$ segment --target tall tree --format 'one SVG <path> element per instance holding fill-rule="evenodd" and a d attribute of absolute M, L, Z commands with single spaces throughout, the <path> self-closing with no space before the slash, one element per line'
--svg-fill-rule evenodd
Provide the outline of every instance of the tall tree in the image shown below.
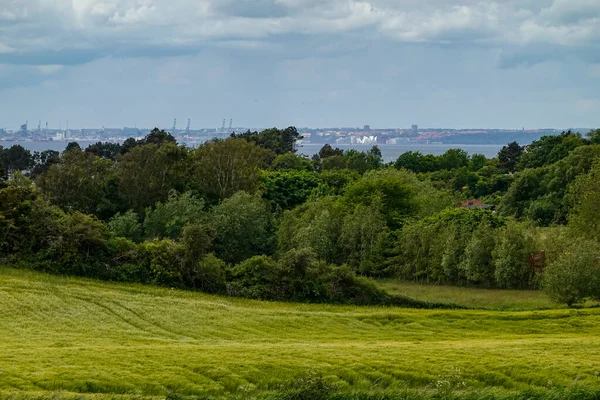
<path fill-rule="evenodd" d="M 60 154 L 58 151 L 50 150 L 46 150 L 41 152 L 35 152 L 34 155 L 35 164 L 32 170 L 32 176 L 34 177 L 42 174 L 48 171 L 51 166 L 60 162 Z"/>
<path fill-rule="evenodd" d="M 12 146 L 11 147 L 0 152 L 0 165 L 4 170 L 6 175 L 11 175 L 15 172 L 20 171 L 28 171 L 34 164 L 34 159 L 30 151 L 26 149 L 22 146 L 17 144 Z"/>
<path fill-rule="evenodd" d="M 158 128 L 154 128 L 148 135 L 139 141 L 138 140 L 138 145 L 142 145 L 141 146 L 149 144 L 161 145 L 167 143 L 178 144 L 174 136 L 167 132 Z"/>
<path fill-rule="evenodd" d="M 600 129 L 595 129 L 588 132 L 587 136 L 592 144 L 600 144 Z"/>
<path fill-rule="evenodd" d="M 106 184 L 112 172 L 113 164 L 108 160 L 102 159 L 90 153 L 86 153 L 76 149 L 63 152 L 60 162 L 50 166 L 47 172 L 38 178 L 37 183 L 46 196 L 55 204 L 66 210 L 76 210 L 84 213 L 98 215 L 104 198 Z"/>
<path fill-rule="evenodd" d="M 452 170 L 467 166 L 469 165 L 469 158 L 467 152 L 461 149 L 448 149 L 445 153 L 438 157 L 438 165 L 440 169 Z"/>
<path fill-rule="evenodd" d="M 501 149 L 498 154 L 499 168 L 507 172 L 514 172 L 519 162 L 524 151 L 524 148 L 515 141 L 513 141 Z"/>
<path fill-rule="evenodd" d="M 437 170 L 437 160 L 435 156 L 431 155 L 424 155 L 417 151 L 410 151 L 404 153 L 400 155 L 394 164 L 395 168 L 400 169 L 407 169 L 416 173 L 427 172 L 431 172 Z"/>
<path fill-rule="evenodd" d="M 180 192 L 184 188 L 187 170 L 187 152 L 185 148 L 176 145 L 169 141 L 161 145 L 149 144 L 133 148 L 127 153 L 119 157 L 116 167 L 116 175 L 118 179 L 120 193 L 130 208 L 142 215 L 147 207 L 153 206 L 157 202 L 166 200 L 170 191 L 174 189 Z"/>
<path fill-rule="evenodd" d="M 235 193 L 242 190 L 253 194 L 260 187 L 261 169 L 265 167 L 269 151 L 243 139 L 237 138 L 229 138 L 225 140 L 213 140 L 202 145 L 193 151 L 193 171 L 195 183 L 205 195 L 213 200 L 222 200 L 231 196 Z"/>
<path fill-rule="evenodd" d="M 238 192 L 213 208 L 209 220 L 214 236 L 213 243 L 216 256 L 230 263 L 238 263 L 255 255 L 272 253 L 275 245 L 274 224 L 274 219 L 270 211 L 269 205 L 257 195 L 251 195 L 245 192 Z"/>
<path fill-rule="evenodd" d="M 290 152 L 295 154 L 296 150 L 296 142 L 302 138 L 295 127 L 289 127 L 285 129 L 270 128 L 260 132 L 261 133 L 248 131 L 241 134 L 232 134 L 232 137 L 241 138 L 254 143 L 261 147 L 271 150 L 274 153 L 278 155 Z"/>
<path fill-rule="evenodd" d="M 195 198 L 190 191 L 182 194 L 178 194 L 173 190 L 169 195 L 168 199 L 164 204 L 161 202 L 156 203 L 154 209 L 147 208 L 144 223 L 144 233 L 147 238 L 166 238 L 177 239 L 180 235 L 183 229 L 186 224 L 193 223 L 200 220 L 204 214 L 204 202 L 200 199 Z"/>
<path fill-rule="evenodd" d="M 574 206 L 569 217 L 569 226 L 576 230 L 580 235 L 600 241 L 600 161 L 597 161 L 590 172 L 577 178 L 571 188 L 571 195 L 574 200 Z"/>
<path fill-rule="evenodd" d="M 580 146 L 586 144 L 580 134 L 569 130 L 558 135 L 549 136 L 545 136 L 527 146 L 517 166 L 520 171 L 526 168 L 536 168 L 552 164 L 568 156 L 571 151 Z"/>
<path fill-rule="evenodd" d="M 122 151 L 122 147 L 119 143 L 109 142 L 98 142 L 88 146 L 85 150 L 85 152 L 91 153 L 99 157 L 111 160 L 116 161 L 117 157 Z"/>

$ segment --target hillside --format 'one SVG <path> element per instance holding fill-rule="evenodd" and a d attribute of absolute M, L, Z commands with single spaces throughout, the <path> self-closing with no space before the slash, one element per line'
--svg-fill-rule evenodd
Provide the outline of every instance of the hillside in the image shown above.
<path fill-rule="evenodd" d="M 270 303 L 227 298 L 137 285 L 111 284 L 82 279 L 65 278 L 0 268 L 0 394 L 25 399 L 59 392 L 67 399 L 70 393 L 101 394 L 111 399 L 115 395 L 155 396 L 160 399 L 167 395 L 259 396 L 267 392 L 283 392 L 296 386 L 299 378 L 311 375 L 319 376 L 342 392 L 370 392 L 391 393 L 409 388 L 414 395 L 481 392 L 507 394 L 530 389 L 543 394 L 560 387 L 600 390 L 600 309 L 556 310 L 529 312 L 441 311 Z"/>

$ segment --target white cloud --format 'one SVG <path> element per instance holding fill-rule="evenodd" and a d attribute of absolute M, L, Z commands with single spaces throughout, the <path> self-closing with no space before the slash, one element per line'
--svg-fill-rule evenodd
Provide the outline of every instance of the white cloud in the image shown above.
<path fill-rule="evenodd" d="M 80 63 L 114 54 L 121 56 L 129 54 L 166 55 L 198 52 L 203 47 L 214 44 L 258 51 L 277 47 L 268 44 L 290 36 L 310 38 L 320 47 L 334 36 L 360 34 L 372 40 L 391 40 L 399 42 L 489 46 L 503 50 L 507 59 L 524 58 L 528 52 L 536 55 L 535 59 L 554 58 L 563 54 L 571 56 L 574 48 L 579 53 L 592 52 L 600 42 L 600 0 L 285 0 L 0 0 L 0 54 L 10 53 L 9 63 L 55 64 L 62 56 L 66 63 Z M 348 38 L 345 45 L 353 47 L 352 39 Z"/>

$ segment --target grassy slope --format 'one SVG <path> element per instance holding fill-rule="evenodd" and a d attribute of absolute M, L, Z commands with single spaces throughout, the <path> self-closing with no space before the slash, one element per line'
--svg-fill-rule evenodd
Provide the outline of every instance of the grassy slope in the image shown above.
<path fill-rule="evenodd" d="M 417 300 L 456 304 L 469 307 L 499 310 L 533 310 L 567 308 L 554 303 L 540 290 L 505 290 L 472 288 L 438 285 L 429 285 L 403 281 L 395 279 L 377 281 L 379 286 L 391 294 L 406 296 Z"/>
<path fill-rule="evenodd" d="M 381 389 L 405 385 L 416 388 L 434 388 L 447 380 L 461 388 L 464 381 L 467 391 L 491 385 L 503 390 L 522 390 L 526 388 L 581 385 L 600 390 L 600 309 L 509 312 L 450 310 L 443 311 L 265 303 L 134 285 L 110 284 L 80 279 L 69 279 L 0 268 L 0 398 L 9 393 L 23 395 L 56 391 L 96 393 L 134 393 L 160 396 L 172 391 L 184 394 L 203 394 L 252 393 L 276 389 L 296 377 L 315 371 L 342 388 L 347 387 L 358 390 Z"/>

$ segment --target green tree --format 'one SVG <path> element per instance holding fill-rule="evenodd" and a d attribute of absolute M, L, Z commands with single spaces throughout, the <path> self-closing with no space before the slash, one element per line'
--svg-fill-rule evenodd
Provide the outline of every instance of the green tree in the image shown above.
<path fill-rule="evenodd" d="M 248 259 L 238 264 L 231 269 L 230 274 L 230 280 L 227 284 L 227 293 L 232 296 L 235 296 L 258 299 L 281 299 L 281 295 L 278 292 L 278 287 L 277 283 L 279 279 L 279 269 L 277 263 L 270 257 L 264 255 L 260 255 Z"/>
<path fill-rule="evenodd" d="M 296 153 L 296 142 L 302 138 L 295 127 L 289 127 L 285 129 L 270 128 L 260 132 L 261 133 L 248 131 L 241 134 L 232 134 L 231 136 L 235 138 L 240 138 L 256 144 L 261 147 L 269 150 L 278 155 L 286 153 Z"/>
<path fill-rule="evenodd" d="M 297 155 L 293 153 L 285 153 L 277 156 L 272 163 L 272 169 L 278 171 L 313 171 L 313 163 L 308 159 L 302 156 Z"/>
<path fill-rule="evenodd" d="M 568 195 L 570 186 L 579 176 L 587 173 L 591 169 L 592 165 L 600 156 L 600 145 L 589 145 L 587 146 L 580 146 L 575 149 L 566 157 L 553 164 L 538 168 L 525 170 L 516 174 L 514 179 L 502 201 L 499 210 L 505 215 L 513 215 L 519 218 L 524 216 L 533 218 L 538 224 L 545 225 L 552 223 L 565 223 L 567 216 L 577 196 Z"/>
<path fill-rule="evenodd" d="M 26 149 L 22 146 L 17 144 L 12 146 L 11 147 L 0 152 L 0 165 L 4 171 L 5 174 L 11 176 L 14 172 L 21 171 L 28 172 L 30 168 L 34 166 L 35 161 L 30 151 Z"/>
<path fill-rule="evenodd" d="M 209 293 L 224 293 L 226 289 L 225 263 L 209 252 L 212 246 L 212 242 L 211 233 L 206 226 L 198 223 L 193 223 L 185 226 L 181 237 L 181 241 L 184 251 L 184 278 L 190 287 Z"/>
<path fill-rule="evenodd" d="M 544 290 L 552 300 L 558 303 L 563 303 L 571 306 L 582 301 L 586 298 L 591 297 L 600 298 L 600 264 L 598 261 L 600 258 L 600 248 L 597 242 L 584 238 L 571 238 L 569 247 L 545 268 L 543 276 L 543 286 Z"/>
<path fill-rule="evenodd" d="M 34 178 L 44 173 L 46 173 L 51 166 L 60 162 L 60 154 L 58 151 L 51 150 L 47 150 L 40 152 L 34 152 L 34 164 L 31 174 Z"/>
<path fill-rule="evenodd" d="M 347 159 L 342 155 L 332 155 L 322 160 L 321 164 L 321 168 L 323 171 L 347 169 Z"/>
<path fill-rule="evenodd" d="M 463 261 L 461 265 L 462 273 L 469 282 L 491 286 L 494 278 L 494 266 L 492 254 L 495 245 L 494 234 L 494 229 L 489 220 L 484 219 L 473 232 L 466 246 Z"/>
<path fill-rule="evenodd" d="M 62 154 L 67 153 L 72 151 L 77 152 L 81 152 L 82 150 L 81 146 L 76 142 L 69 142 L 65 148 L 65 149 Z"/>
<path fill-rule="evenodd" d="M 156 240 L 141 242 L 136 262 L 143 266 L 143 269 L 149 271 L 151 282 L 159 285 L 175 287 L 189 287 L 188 282 L 186 282 L 185 275 L 186 268 L 183 249 L 181 245 L 171 240 L 165 239 L 161 240 L 155 239 Z"/>
<path fill-rule="evenodd" d="M 518 218 L 522 217 L 532 201 L 543 196 L 547 193 L 546 182 L 546 177 L 547 171 L 542 168 L 528 169 L 519 173 L 510 186 L 507 193 L 502 199 L 500 206 L 500 212 L 504 215 L 513 215 Z"/>
<path fill-rule="evenodd" d="M 423 173 L 432 172 L 437 170 L 437 160 L 435 156 L 431 155 L 424 155 L 417 151 L 409 151 L 401 154 L 395 162 L 394 167 L 398 169 L 406 169 L 412 171 L 416 173 Z"/>
<path fill-rule="evenodd" d="M 416 212 L 418 207 L 414 197 L 415 188 L 402 172 L 392 169 L 383 169 L 368 172 L 359 180 L 346 187 L 344 198 L 345 203 L 354 206 L 361 204 L 369 207 L 375 201 L 382 201 L 384 213 L 389 229 L 395 229 L 401 226 L 404 218 Z"/>
<path fill-rule="evenodd" d="M 344 169 L 342 170 L 334 170 L 322 171 L 318 176 L 320 181 L 318 187 L 313 191 L 313 195 L 317 197 L 321 197 L 335 195 L 342 195 L 349 184 L 361 178 L 357 171 L 353 171 Z"/>
<path fill-rule="evenodd" d="M 138 146 L 143 146 L 148 144 L 152 144 L 160 146 L 166 143 L 170 143 L 176 145 L 177 142 L 174 136 L 167 132 L 158 128 L 154 128 L 150 133 L 138 142 Z"/>
<path fill-rule="evenodd" d="M 345 167 L 351 170 L 355 170 L 361 174 L 363 174 L 367 171 L 371 169 L 368 159 L 367 154 L 353 149 L 351 149 L 346 151 L 343 157 L 345 161 Z M 323 164 L 323 169 L 333 169 L 328 166 L 335 157 L 331 157 L 325 160 Z"/>
<path fill-rule="evenodd" d="M 177 146 L 169 141 L 161 145 L 149 144 L 133 148 L 125 154 L 119 157 L 115 172 L 118 179 L 119 192 L 126 202 L 129 208 L 142 215 L 147 207 L 153 206 L 158 202 L 166 201 L 171 190 L 183 191 L 187 177 L 187 151 L 183 148 Z"/>
<path fill-rule="evenodd" d="M 438 164 L 440 169 L 452 170 L 467 166 L 469 165 L 469 158 L 467 152 L 461 149 L 448 149 L 445 153 L 438 157 Z"/>
<path fill-rule="evenodd" d="M 203 219 L 204 215 L 204 204 L 203 200 L 195 198 L 191 192 L 187 192 L 180 194 L 172 190 L 169 194 L 168 200 L 164 203 L 160 202 L 156 203 L 154 209 L 148 208 L 145 213 L 144 226 L 144 234 L 146 238 L 168 238 L 175 239 L 179 237 L 185 225 L 197 222 Z"/>
<path fill-rule="evenodd" d="M 501 149 L 498 154 L 498 159 L 499 163 L 498 167 L 503 171 L 511 173 L 515 171 L 520 160 L 524 152 L 524 148 L 515 141 L 513 141 Z"/>
<path fill-rule="evenodd" d="M 533 251 L 533 246 L 532 239 L 523 225 L 521 225 L 514 221 L 509 221 L 506 226 L 496 231 L 495 246 L 492 254 L 493 256 L 495 270 L 494 275 L 496 282 L 499 286 L 512 289 L 521 289 L 530 287 L 533 276 L 533 272 L 528 258 Z"/>
<path fill-rule="evenodd" d="M 444 236 L 446 240 L 441 261 L 441 268 L 443 272 L 445 280 L 455 283 L 460 282 L 464 276 L 461 267 L 463 264 L 465 253 L 465 248 L 467 244 L 468 234 L 468 227 L 458 223 L 453 223 L 446 227 Z"/>
<path fill-rule="evenodd" d="M 469 169 L 472 171 L 479 171 L 487 165 L 488 161 L 488 160 L 485 155 L 481 154 L 473 154 L 470 158 L 469 165 Z"/>
<path fill-rule="evenodd" d="M 600 144 L 600 129 L 594 129 L 594 130 L 589 131 L 587 135 L 589 139 L 592 144 Z"/>
<path fill-rule="evenodd" d="M 113 169 L 113 163 L 108 160 L 102 159 L 92 154 L 73 149 L 73 150 L 63 152 L 59 163 L 52 164 L 46 173 L 38 178 L 37 182 L 43 193 L 55 204 L 66 210 L 77 210 L 87 214 L 99 215 L 104 202 L 106 191 L 106 186 Z"/>
<path fill-rule="evenodd" d="M 520 160 L 517 166 L 519 170 L 523 170 L 527 168 L 537 168 L 552 164 L 568 156 L 570 152 L 576 148 L 585 144 L 580 134 L 571 131 L 563 132 L 559 135 L 545 136 L 525 147 L 525 151 Z"/>
<path fill-rule="evenodd" d="M 140 242 L 142 239 L 142 226 L 136 213 L 133 210 L 129 210 L 122 214 L 118 213 L 109 220 L 108 225 L 109 230 L 114 236 L 127 238 L 135 242 Z"/>
<path fill-rule="evenodd" d="M 88 146 L 85 150 L 85 152 L 90 153 L 102 158 L 111 160 L 116 161 L 117 157 L 122 151 L 122 147 L 119 143 L 109 142 L 98 142 Z"/>
<path fill-rule="evenodd" d="M 293 249 L 310 249 L 315 255 L 318 260 L 322 260 L 328 263 L 337 263 L 342 257 L 339 241 L 345 210 L 341 203 L 334 197 L 323 197 L 308 202 L 293 210 L 284 212 L 278 231 L 278 252 L 283 253 Z"/>
<path fill-rule="evenodd" d="M 589 173 L 578 177 L 570 189 L 573 200 L 573 207 L 569 217 L 569 226 L 581 235 L 595 240 L 600 243 L 600 168 L 600 160 L 597 160 Z"/>
<path fill-rule="evenodd" d="M 322 160 L 329 157 L 334 156 L 343 156 L 344 154 L 343 150 L 336 148 L 335 149 L 329 144 L 325 144 L 320 150 L 318 154 L 319 158 Z"/>
<path fill-rule="evenodd" d="M 192 282 L 192 287 L 207 293 L 226 293 L 226 280 L 225 273 L 226 265 L 224 261 L 218 258 L 213 254 L 208 254 L 197 263 L 195 273 Z"/>
<path fill-rule="evenodd" d="M 283 209 L 290 209 L 304 203 L 309 197 L 315 188 L 319 186 L 320 182 L 319 175 L 314 172 L 292 170 L 287 172 L 271 171 L 263 171 L 262 178 L 262 183 L 265 190 L 264 198 L 274 202 Z"/>
<path fill-rule="evenodd" d="M 108 246 L 109 232 L 105 224 L 92 216 L 76 211 L 72 213 L 58 213 L 52 221 L 52 225 L 47 228 L 47 236 L 42 239 L 48 244 L 37 256 L 39 266 L 43 269 L 58 273 L 62 273 L 93 277 L 102 277 L 107 272 L 104 263 L 108 257 Z"/>
<path fill-rule="evenodd" d="M 249 193 L 254 193 L 260 188 L 261 180 L 261 169 L 265 167 L 269 151 L 243 139 L 235 138 L 231 138 L 224 140 L 213 140 L 202 145 L 193 152 L 193 168 L 194 178 L 198 187 L 210 198 L 214 200 L 224 200 L 239 191 L 245 191 Z"/>
<path fill-rule="evenodd" d="M 366 152 L 359 152 L 353 149 L 346 151 L 343 156 L 347 168 L 351 170 L 355 170 L 362 174 L 370 170 L 377 169 L 381 167 L 383 163 L 381 152 L 377 146 L 374 146 Z M 323 163 L 323 169 L 333 169 L 328 166 L 336 156 L 332 156 L 330 160 L 325 160 Z"/>
<path fill-rule="evenodd" d="M 208 220 L 214 233 L 213 246 L 216 256 L 229 263 L 238 263 L 255 255 L 273 253 L 275 241 L 275 222 L 268 204 L 258 195 L 252 195 L 245 192 L 238 192 L 212 209 Z"/>
<path fill-rule="evenodd" d="M 31 184 L 29 187 L 15 186 L 10 183 L 5 187 L 0 189 L 0 257 L 13 256 L 23 251 L 28 251 L 26 246 L 27 240 L 30 235 L 31 224 L 32 204 L 37 197 L 37 193 L 35 189 Z"/>
<path fill-rule="evenodd" d="M 480 178 L 478 174 L 469 170 L 467 167 L 462 167 L 456 171 L 456 173 L 452 183 L 454 190 L 458 191 L 462 191 L 469 192 L 474 195 L 477 191 L 477 186 L 480 181 Z"/>
<path fill-rule="evenodd" d="M 337 262 L 339 263 L 348 262 L 355 270 L 367 275 L 383 275 L 384 262 L 388 245 L 389 234 L 385 217 L 381 210 L 383 206 L 381 199 L 375 199 L 372 204 L 368 206 L 362 205 L 357 205 L 353 212 L 346 215 L 344 219 L 339 241 L 344 252 L 344 259 Z"/>

